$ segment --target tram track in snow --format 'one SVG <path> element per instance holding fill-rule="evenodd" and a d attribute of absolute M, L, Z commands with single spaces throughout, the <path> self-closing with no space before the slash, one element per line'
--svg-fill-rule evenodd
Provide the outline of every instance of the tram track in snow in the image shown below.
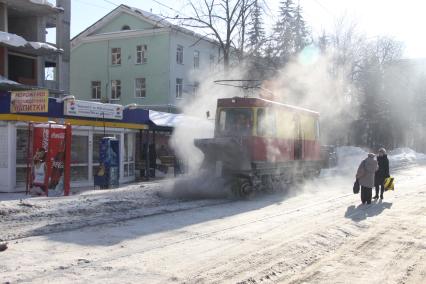
<path fill-rule="evenodd" d="M 127 212 L 134 209 L 130 215 L 126 215 L 126 211 L 122 216 L 116 215 L 112 212 L 106 212 L 110 214 L 104 214 L 91 217 L 82 221 L 76 220 L 66 223 L 57 222 L 55 223 L 46 223 L 44 229 L 34 228 L 21 234 L 16 237 L 12 237 L 0 238 L 4 242 L 10 242 L 22 240 L 28 238 L 70 231 L 79 230 L 87 227 L 96 226 L 101 226 L 124 222 L 142 218 L 147 218 L 160 215 L 177 213 L 182 211 L 197 210 L 208 207 L 222 206 L 228 203 L 241 202 L 257 202 L 258 200 L 243 201 L 226 199 L 220 200 L 202 200 L 201 203 L 196 201 L 178 201 L 175 203 L 149 208 L 126 208 Z M 321 204 L 348 197 L 353 196 L 352 192 L 323 200 L 276 214 L 268 216 L 264 218 L 254 220 L 250 223 L 260 222 L 265 219 L 273 218 L 314 207 Z M 277 203 L 283 201 L 279 192 L 270 195 L 266 198 L 276 198 Z M 414 167 L 417 165 L 404 165 L 397 168 L 392 168 L 396 172 Z M 321 181 L 330 180 L 332 177 L 323 177 L 318 180 Z M 59 219 L 66 221 L 66 216 L 61 216 Z M 238 226 L 249 225 L 247 224 L 242 224 Z M 348 189 L 352 186 L 348 184 Z M 2 224 L 0 221 L 0 228 Z"/>
<path fill-rule="evenodd" d="M 90 267 L 103 267 L 104 264 L 128 258 L 137 255 L 142 255 L 170 247 L 181 245 L 187 242 L 211 238 L 217 235 L 221 235 L 229 231 L 240 231 L 244 227 L 249 227 L 256 223 L 261 223 L 268 220 L 305 211 L 306 214 L 312 214 L 312 208 L 319 207 L 322 205 L 332 203 L 338 200 L 342 200 L 346 204 L 345 199 L 354 195 L 352 194 L 343 194 L 330 198 L 326 198 L 316 202 L 294 208 L 290 208 L 281 212 L 260 217 L 237 224 L 210 231 L 204 233 L 194 234 L 180 238 L 159 243 L 150 246 L 137 249 L 128 250 L 121 252 L 118 251 L 110 255 L 97 259 L 88 261 L 87 263 L 82 262 L 63 266 L 58 270 L 45 271 L 45 273 L 27 279 L 28 281 L 33 280 L 43 280 L 46 276 L 55 278 L 60 276 L 69 269 L 90 269 Z M 208 205 L 194 208 L 161 214 L 155 214 L 161 215 L 177 213 L 187 211 L 226 205 L 228 203 L 234 203 L 231 201 Z M 349 224 L 351 219 L 360 214 L 365 214 L 365 211 L 357 211 L 345 217 L 343 222 Z M 303 235 L 309 235 L 315 231 L 314 226 L 303 230 Z M 285 223 L 280 223 L 275 226 L 270 228 L 269 232 L 280 227 L 285 226 Z M 340 206 L 331 206 L 331 209 L 338 209 Z M 332 213 L 329 217 L 327 214 L 327 219 L 334 218 Z M 408 196 L 409 192 L 401 195 L 401 197 Z M 123 221 L 130 221 L 139 218 L 132 218 Z M 375 207 L 366 207 L 367 211 Z M 324 223 L 332 224 L 329 220 Z M 324 209 L 320 209 L 320 212 L 324 213 Z M 292 238 L 286 242 L 293 242 Z M 295 238 L 301 237 L 298 233 Z M 316 223 L 315 219 L 310 222 Z M 237 202 L 245 202 L 243 201 L 234 201 Z M 323 222 L 325 218 L 321 218 Z M 153 215 L 149 217 L 155 217 Z"/>

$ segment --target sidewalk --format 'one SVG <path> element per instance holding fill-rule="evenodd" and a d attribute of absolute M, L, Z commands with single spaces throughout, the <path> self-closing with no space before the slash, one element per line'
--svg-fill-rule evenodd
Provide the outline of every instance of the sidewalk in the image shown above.
<path fill-rule="evenodd" d="M 21 200 L 31 198 L 31 196 L 30 195 L 26 195 L 24 191 L 23 193 L 0 193 L 0 202 L 3 201 L 17 200 Z"/>
<path fill-rule="evenodd" d="M 148 181 L 144 181 L 134 182 L 122 184 L 116 188 L 106 189 L 102 189 L 96 188 L 92 186 L 79 187 L 75 187 L 71 188 L 71 196 L 91 194 L 114 191 L 115 190 L 125 189 L 131 187 L 135 185 L 144 185 L 155 184 L 161 181 L 165 181 L 168 179 L 162 178 L 156 178 L 154 179 L 152 178 Z M 13 193 L 0 192 L 0 202 L 5 201 L 21 200 L 30 199 L 34 199 L 47 198 L 44 196 L 36 196 L 28 195 L 24 192 L 11 192 Z M 64 196 L 49 196 L 48 198 L 59 198 Z"/>

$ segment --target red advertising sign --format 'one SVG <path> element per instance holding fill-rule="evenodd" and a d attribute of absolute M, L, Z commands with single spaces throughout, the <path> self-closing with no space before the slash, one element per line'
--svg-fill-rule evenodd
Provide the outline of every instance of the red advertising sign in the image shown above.
<path fill-rule="evenodd" d="M 47 194 L 58 196 L 61 195 L 68 195 L 69 189 L 69 170 L 69 153 L 70 145 L 68 140 L 70 140 L 70 126 L 54 124 L 35 124 L 32 128 L 32 151 L 31 164 L 30 185 L 39 187 Z"/>

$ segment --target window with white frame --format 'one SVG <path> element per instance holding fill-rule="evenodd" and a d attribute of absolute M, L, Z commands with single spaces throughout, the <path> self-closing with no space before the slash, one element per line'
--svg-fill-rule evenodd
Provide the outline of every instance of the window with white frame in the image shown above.
<path fill-rule="evenodd" d="M 44 77 L 45 81 L 56 81 L 57 77 L 57 72 L 56 63 L 54 62 L 50 62 L 46 61 L 45 64 L 44 73 Z"/>
<path fill-rule="evenodd" d="M 71 170 L 70 174 L 73 181 L 85 181 L 89 180 L 89 138 L 87 134 L 80 134 L 73 132 L 72 136 L 71 153 Z"/>
<path fill-rule="evenodd" d="M 92 99 L 95 100 L 100 100 L 101 98 L 101 81 L 92 81 L 91 84 L 91 89 Z"/>
<path fill-rule="evenodd" d="M 214 55 L 210 55 L 210 69 L 211 71 L 214 70 L 215 64 L 215 57 Z"/>
<path fill-rule="evenodd" d="M 197 50 L 195 50 L 194 53 L 194 69 L 199 69 L 200 63 L 200 52 Z"/>
<path fill-rule="evenodd" d="M 176 78 L 176 98 L 182 98 L 183 88 L 183 79 L 179 78 Z"/>
<path fill-rule="evenodd" d="M 112 65 L 120 65 L 121 63 L 121 48 L 113 48 L 112 47 L 111 52 Z"/>
<path fill-rule="evenodd" d="M 183 64 L 183 46 L 181 45 L 177 45 L 176 56 L 176 62 L 179 64 Z"/>
<path fill-rule="evenodd" d="M 136 59 L 136 63 L 139 64 L 143 64 L 147 63 L 147 45 L 138 45 L 136 49 L 137 54 Z"/>
<path fill-rule="evenodd" d="M 114 100 L 119 100 L 121 96 L 121 80 L 112 80 L 111 83 L 111 99 Z"/>
<path fill-rule="evenodd" d="M 146 96 L 146 79 L 144 78 L 136 78 L 135 81 L 135 96 L 141 98 L 147 97 Z"/>

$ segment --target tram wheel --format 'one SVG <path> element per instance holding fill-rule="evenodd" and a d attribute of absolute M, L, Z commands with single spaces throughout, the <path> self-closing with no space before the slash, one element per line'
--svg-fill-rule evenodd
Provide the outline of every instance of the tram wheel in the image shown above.
<path fill-rule="evenodd" d="M 239 194 L 241 198 L 249 199 L 253 197 L 254 196 L 254 192 L 253 187 L 249 182 L 250 181 L 242 181 L 240 184 L 239 190 Z"/>

